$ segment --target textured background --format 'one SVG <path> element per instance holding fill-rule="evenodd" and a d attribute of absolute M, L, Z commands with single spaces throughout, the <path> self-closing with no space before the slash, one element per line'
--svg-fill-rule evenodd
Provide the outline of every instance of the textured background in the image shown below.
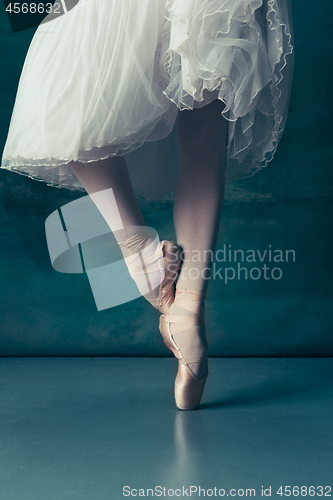
<path fill-rule="evenodd" d="M 332 95 L 330 80 L 332 73 L 332 49 L 329 21 L 332 17 L 333 5 L 323 0 L 315 4 L 308 0 L 292 2 L 295 44 L 295 72 L 287 126 L 275 157 L 268 167 L 249 179 L 232 183 L 227 189 L 217 249 L 230 245 L 235 249 L 251 249 L 263 251 L 267 249 L 296 250 L 296 262 L 278 264 L 284 274 L 280 280 L 234 280 L 226 284 L 220 278 L 211 281 L 207 299 L 207 326 L 211 356 L 329 356 L 333 355 L 332 324 Z M 158 313 L 142 298 L 112 309 L 97 311 L 86 275 L 59 274 L 51 266 L 45 238 L 45 219 L 54 210 L 83 194 L 57 189 L 10 172 L 0 170 L 0 208 L 1 218 L 0 253 L 0 355 L 66 355 L 169 355 L 158 333 Z M 0 13 L 2 56 L 0 146 L 4 145 L 21 69 L 34 29 L 13 34 L 3 8 Z M 172 196 L 149 200 L 139 199 L 147 223 L 159 232 L 161 239 L 174 238 L 172 223 Z M 178 161 L 175 137 L 172 135 L 155 145 L 158 151 L 166 151 L 165 165 Z M 129 156 L 130 166 L 140 166 L 143 151 L 138 150 Z M 251 263 L 247 268 L 263 265 Z"/>

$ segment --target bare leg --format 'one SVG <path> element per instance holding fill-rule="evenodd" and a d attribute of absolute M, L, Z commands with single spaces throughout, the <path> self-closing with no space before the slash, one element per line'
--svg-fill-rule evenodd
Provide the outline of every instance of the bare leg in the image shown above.
<path fill-rule="evenodd" d="M 220 220 L 224 194 L 227 121 L 221 115 L 224 104 L 220 101 L 216 100 L 201 108 L 188 111 L 181 111 L 178 116 L 177 133 L 180 156 L 180 170 L 176 188 L 174 207 L 174 222 L 178 244 L 182 247 L 184 254 L 183 263 L 176 287 L 176 297 L 166 316 L 161 318 L 161 334 L 167 337 L 171 335 L 170 345 L 177 345 L 173 352 L 183 360 L 179 365 L 175 386 L 176 405 L 183 409 L 191 409 L 198 404 L 203 388 L 202 378 L 208 374 L 207 355 L 207 342 L 205 336 L 203 304 L 211 266 L 212 255 L 216 242 Z M 199 378 L 196 382 L 184 367 L 184 363 Z"/>
<path fill-rule="evenodd" d="M 134 234 L 128 234 L 128 226 L 145 226 L 145 222 L 137 201 L 130 179 L 125 160 L 123 156 L 116 156 L 90 163 L 74 162 L 70 163 L 71 168 L 87 192 L 91 194 L 111 188 L 112 188 L 123 225 L 125 231 L 117 231 L 115 235 L 119 241 L 125 240 Z M 97 206 L 113 231 L 113 219 L 112 206 L 107 204 L 107 200 L 105 200 L 102 206 Z"/>
<path fill-rule="evenodd" d="M 149 300 L 155 300 L 159 292 L 159 286 L 163 278 L 160 262 L 162 258 L 161 252 L 158 248 L 158 241 L 149 237 L 146 231 L 146 225 L 133 190 L 124 157 L 119 156 L 89 163 L 71 162 L 71 167 L 74 173 L 88 193 L 103 216 L 117 240 L 130 274 L 142 295 Z M 142 255 L 143 250 L 145 256 L 144 260 L 145 266 L 143 266 Z M 115 198 L 117 207 L 113 206 Z M 121 219 L 119 222 L 119 214 Z"/>
<path fill-rule="evenodd" d="M 226 135 L 228 126 L 228 122 L 221 115 L 224 105 L 221 101 L 216 100 L 201 108 L 179 112 L 177 124 L 177 134 L 180 156 L 180 170 L 176 188 L 174 207 L 174 222 L 177 239 L 177 243 L 183 248 L 185 259 L 189 261 L 184 263 L 177 284 L 177 289 L 187 288 L 205 292 L 208 285 L 212 257 L 212 253 L 215 247 L 220 221 L 224 194 L 225 178 Z"/>

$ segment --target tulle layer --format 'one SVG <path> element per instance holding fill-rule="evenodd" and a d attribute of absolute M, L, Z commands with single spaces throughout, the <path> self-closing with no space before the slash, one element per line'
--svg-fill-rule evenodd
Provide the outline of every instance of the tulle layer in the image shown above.
<path fill-rule="evenodd" d="M 227 182 L 251 175 L 271 160 L 283 131 L 287 115 L 293 67 L 293 54 L 290 14 L 287 0 L 144 0 L 80 0 L 76 7 L 56 20 L 40 25 L 30 45 L 22 72 L 1 166 L 46 182 L 50 185 L 82 190 L 68 163 L 73 160 L 89 162 L 115 155 L 122 155 L 139 147 L 142 143 L 166 137 L 172 130 L 179 110 L 201 107 L 217 97 L 225 103 L 223 114 L 229 122 Z"/>

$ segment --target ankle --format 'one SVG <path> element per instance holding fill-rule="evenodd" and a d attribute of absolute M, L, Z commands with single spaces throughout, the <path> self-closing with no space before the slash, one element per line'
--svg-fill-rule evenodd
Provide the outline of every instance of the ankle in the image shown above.
<path fill-rule="evenodd" d="M 187 288 L 182 288 L 176 287 L 175 298 L 174 304 L 183 300 L 190 300 L 191 305 L 192 305 L 191 309 L 194 313 L 194 308 L 196 313 L 201 309 L 203 314 L 205 306 L 205 292 L 199 290 Z"/>
<path fill-rule="evenodd" d="M 190 299 L 198 301 L 204 303 L 205 299 L 205 292 L 201 289 L 197 289 L 184 287 L 180 287 L 178 283 L 177 282 L 176 293 L 177 294 L 186 294 L 186 296 Z"/>
<path fill-rule="evenodd" d="M 126 258 L 132 255 L 137 254 L 143 251 L 147 246 L 151 244 L 154 240 L 148 236 L 148 235 L 145 231 L 141 231 L 124 240 L 117 242 L 120 249 L 122 253 L 124 258 Z"/>
<path fill-rule="evenodd" d="M 117 243 L 123 255 L 125 263 L 132 278 L 135 282 L 141 294 L 145 296 L 156 290 L 151 297 L 154 298 L 158 293 L 159 287 L 165 275 L 163 260 L 163 254 L 159 238 L 153 239 L 147 235 L 138 233 L 125 240 Z"/>

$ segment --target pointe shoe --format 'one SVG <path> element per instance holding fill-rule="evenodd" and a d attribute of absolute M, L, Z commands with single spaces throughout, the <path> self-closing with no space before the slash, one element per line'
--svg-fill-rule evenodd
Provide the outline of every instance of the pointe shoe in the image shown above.
<path fill-rule="evenodd" d="M 175 282 L 181 262 L 181 248 L 175 243 L 173 241 L 163 240 L 160 244 L 160 248 L 163 254 L 164 278 L 160 284 L 157 298 L 150 298 L 150 294 L 146 294 L 145 297 L 151 305 L 157 309 L 163 314 L 166 314 L 174 300 L 175 294 Z"/>
<path fill-rule="evenodd" d="M 164 240 L 157 243 L 151 238 L 147 238 L 146 234 L 138 233 L 126 240 L 117 243 L 122 253 L 130 274 L 137 285 L 139 290 L 149 303 L 163 314 L 167 312 L 173 302 L 175 293 L 175 282 L 181 262 L 181 249 L 177 244 L 172 241 Z"/>
<path fill-rule="evenodd" d="M 208 374 L 207 342 L 205 336 L 204 313 L 203 304 L 204 294 L 198 291 L 190 289 L 177 289 L 170 313 L 161 315 L 160 320 L 160 331 L 166 345 L 173 353 L 178 360 L 178 372 L 175 380 L 174 391 L 176 406 L 182 410 L 192 410 L 198 408 L 207 378 Z M 187 354 L 183 355 L 186 350 Z"/>

